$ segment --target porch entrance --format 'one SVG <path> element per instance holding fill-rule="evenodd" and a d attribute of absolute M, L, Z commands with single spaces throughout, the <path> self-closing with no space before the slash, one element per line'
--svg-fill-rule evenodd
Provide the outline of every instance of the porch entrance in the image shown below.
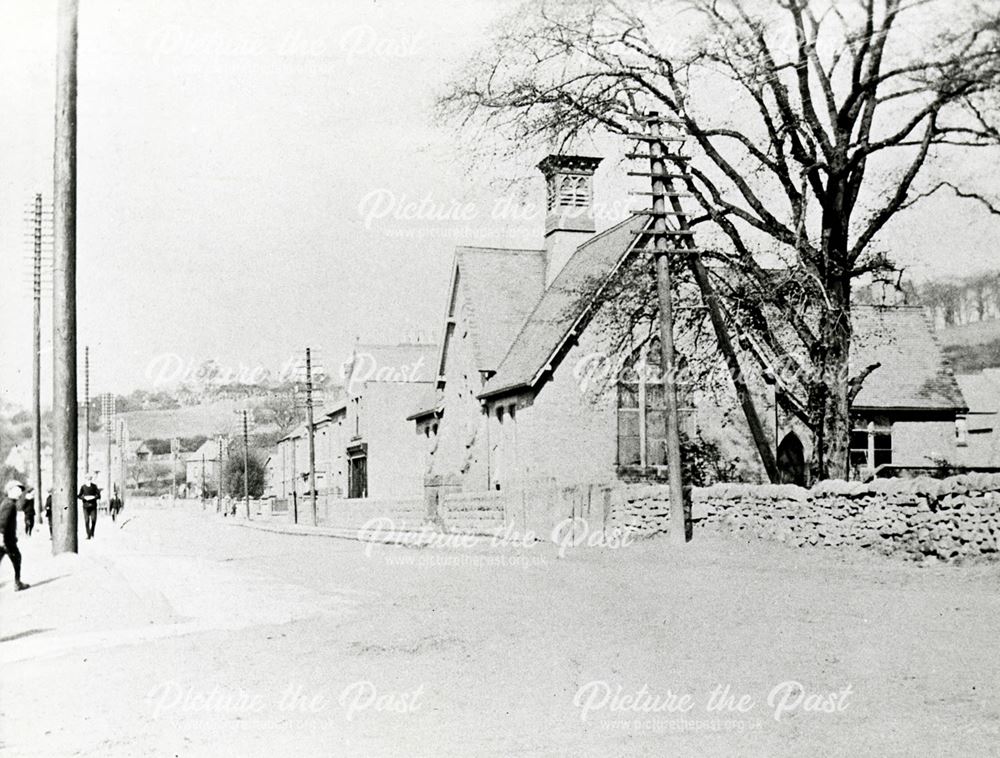
<path fill-rule="evenodd" d="M 782 440 L 778 447 L 777 454 L 777 463 L 780 475 L 780 482 L 784 484 L 794 484 L 805 487 L 807 479 L 803 444 L 795 432 L 789 432 Z"/>

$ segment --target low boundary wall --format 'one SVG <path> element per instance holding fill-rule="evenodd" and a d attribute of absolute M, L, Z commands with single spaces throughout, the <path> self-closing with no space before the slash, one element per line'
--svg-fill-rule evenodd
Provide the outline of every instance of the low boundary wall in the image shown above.
<path fill-rule="evenodd" d="M 1000 555 L 1000 474 L 967 474 L 948 478 L 880 479 L 865 483 L 836 480 L 821 482 L 810 489 L 789 485 L 722 484 L 689 490 L 689 505 L 696 532 L 707 529 L 779 541 L 797 546 L 852 547 L 920 559 L 928 556 L 943 560 Z M 567 527 L 576 535 L 655 535 L 669 532 L 669 497 L 667 485 L 611 483 L 566 487 L 542 486 L 515 491 L 443 494 L 437 506 L 437 520 L 428 520 L 426 498 L 363 499 L 319 498 L 318 525 L 343 530 L 347 535 L 380 518 L 395 531 L 442 530 L 449 533 L 481 535 L 521 535 L 538 540 L 564 541 Z M 251 500 L 251 516 L 279 523 L 293 523 L 291 503 Z M 170 500 L 131 498 L 125 506 L 170 508 Z M 306 524 L 309 503 L 298 501 L 299 524 Z M 237 501 L 237 516 L 243 516 L 244 504 Z M 207 501 L 205 510 L 215 510 L 215 501 Z M 177 501 L 178 505 L 197 505 L 198 501 Z M 607 544 L 614 540 L 600 539 L 591 544 Z"/>

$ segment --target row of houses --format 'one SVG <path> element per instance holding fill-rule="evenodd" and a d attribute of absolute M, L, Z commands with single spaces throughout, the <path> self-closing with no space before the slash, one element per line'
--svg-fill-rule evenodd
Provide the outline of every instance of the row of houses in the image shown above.
<path fill-rule="evenodd" d="M 535 249 L 459 247 L 455 253 L 440 327 L 441 345 L 357 346 L 349 364 L 343 401 L 322 410 L 315 423 L 316 489 L 330 496 L 359 499 L 424 495 L 430 508 L 447 492 L 480 492 L 665 478 L 663 393 L 656 375 L 660 353 L 654 329 L 622 321 L 622 297 L 611 285 L 632 273 L 641 277 L 649 261 L 639 251 L 632 218 L 597 234 L 592 214 L 593 180 L 600 158 L 561 155 L 547 157 L 539 166 L 547 182 L 548 210 L 542 243 Z M 870 476 L 877 467 L 928 468 L 944 465 L 986 466 L 996 459 L 997 376 L 958 381 L 943 358 L 927 315 L 920 306 L 858 306 L 853 309 L 852 374 L 877 361 L 881 366 L 868 376 L 852 407 L 851 463 L 855 476 Z M 682 394 L 687 434 L 711 438 L 723 454 L 742 461 L 748 478 L 763 475 L 740 419 L 726 414 L 719 387 L 689 386 Z M 813 440 L 802 424 L 784 412 L 765 376 L 748 378 L 759 405 L 773 421 L 773 442 L 785 481 L 803 482 Z M 270 495 L 292 499 L 308 493 L 307 429 L 301 427 L 281 440 L 268 462 Z M 971 410 L 963 389 L 976 398 Z"/>

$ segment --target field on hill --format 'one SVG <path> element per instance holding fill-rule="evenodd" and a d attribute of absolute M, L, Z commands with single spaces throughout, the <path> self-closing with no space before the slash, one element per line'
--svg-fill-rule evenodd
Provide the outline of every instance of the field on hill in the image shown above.
<path fill-rule="evenodd" d="M 1000 340 L 1000 320 L 990 320 L 954 326 L 939 330 L 936 333 L 941 344 L 945 346 L 966 345 L 979 345 Z"/>
<path fill-rule="evenodd" d="M 192 437 L 200 435 L 210 436 L 236 433 L 240 425 L 240 419 L 238 413 L 242 406 L 241 401 L 228 399 L 208 403 L 164 410 L 133 411 L 122 414 L 127 421 L 131 439 L 167 439 L 173 437 Z"/>

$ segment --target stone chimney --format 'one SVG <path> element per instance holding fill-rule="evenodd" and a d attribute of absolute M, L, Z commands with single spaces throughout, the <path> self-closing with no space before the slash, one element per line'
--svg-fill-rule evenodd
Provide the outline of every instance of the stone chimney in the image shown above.
<path fill-rule="evenodd" d="M 602 158 L 570 155 L 550 155 L 537 164 L 547 181 L 547 212 L 545 224 L 546 278 L 545 285 L 549 286 L 578 247 L 596 232 L 593 214 L 593 175 Z"/>

